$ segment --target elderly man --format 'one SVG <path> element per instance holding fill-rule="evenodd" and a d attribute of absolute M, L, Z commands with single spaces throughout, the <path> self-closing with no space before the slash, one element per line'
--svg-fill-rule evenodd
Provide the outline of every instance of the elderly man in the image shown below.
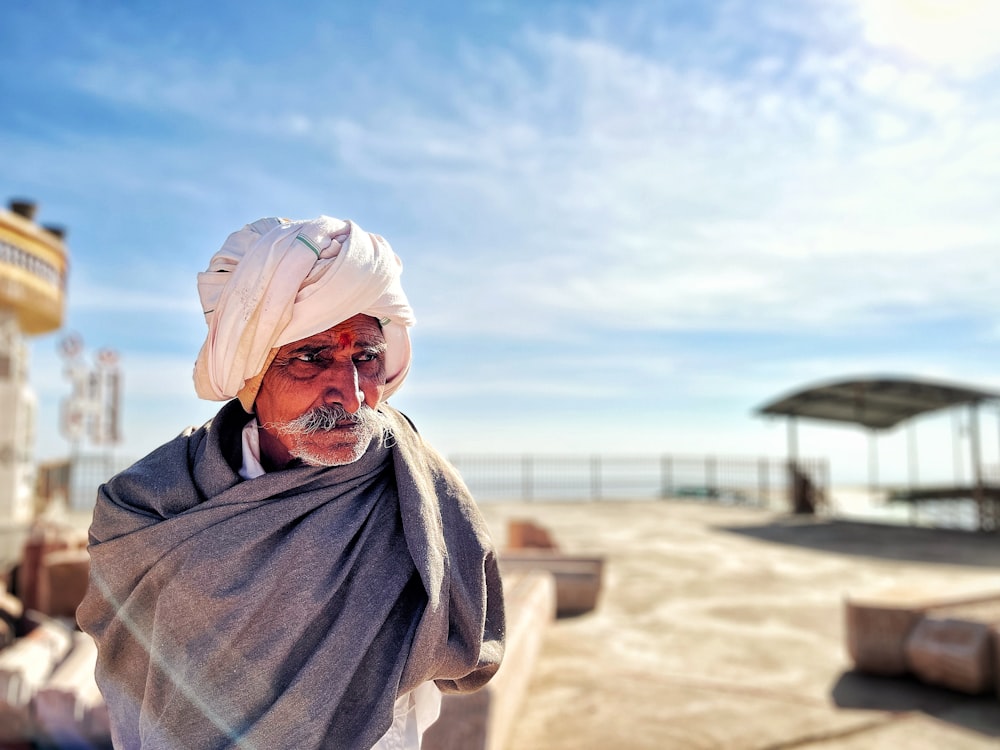
<path fill-rule="evenodd" d="M 116 747 L 179 749 L 419 748 L 422 731 L 437 717 L 441 691 L 466 691 L 480 688 L 497 669 L 503 650 L 503 606 L 496 557 L 485 526 L 458 474 L 422 440 L 408 419 L 384 402 L 401 385 L 409 370 L 412 312 L 399 282 L 401 264 L 386 241 L 351 223 L 323 216 L 313 221 L 260 220 L 231 235 L 197 280 L 209 330 L 193 372 L 196 390 L 205 399 L 228 400 L 213 420 L 172 440 L 102 486 L 90 531 L 91 583 L 77 620 L 99 643 L 98 681 L 109 708 Z"/>

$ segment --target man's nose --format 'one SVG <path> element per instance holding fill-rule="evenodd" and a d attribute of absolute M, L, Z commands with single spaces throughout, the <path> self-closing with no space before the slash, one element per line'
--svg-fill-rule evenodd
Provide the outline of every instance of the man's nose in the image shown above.
<path fill-rule="evenodd" d="M 324 372 L 324 392 L 323 396 L 325 404 L 340 403 L 348 413 L 356 413 L 364 402 L 364 394 L 360 389 L 357 369 L 353 360 L 347 363 L 341 362 L 331 363 Z"/>

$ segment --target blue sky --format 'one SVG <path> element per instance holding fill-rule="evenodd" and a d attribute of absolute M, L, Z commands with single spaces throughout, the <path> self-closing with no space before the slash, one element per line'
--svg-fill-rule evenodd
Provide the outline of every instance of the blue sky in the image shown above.
<path fill-rule="evenodd" d="M 89 347 L 119 350 L 126 380 L 123 454 L 140 455 L 218 408 L 194 397 L 190 371 L 204 332 L 194 280 L 228 233 L 261 216 L 339 216 L 385 236 L 405 262 L 404 283 L 418 318 L 412 376 L 394 400 L 442 451 L 784 454 L 785 425 L 755 417 L 754 408 L 780 394 L 818 380 L 876 373 L 920 375 L 1000 389 L 997 250 L 1000 243 L 1000 11 L 989 0 L 790 0 L 502 2 L 239 2 L 138 4 L 52 0 L 6 7 L 1 31 L 0 198 L 31 197 L 40 203 L 40 222 L 66 224 L 72 259 L 65 330 L 78 332 Z M 57 430 L 58 403 L 69 391 L 56 350 L 61 332 L 33 341 L 32 380 L 40 401 L 37 452 L 43 459 L 68 452 Z M 801 453 L 831 457 L 836 482 L 865 478 L 867 439 L 854 429 L 802 424 Z M 932 418 L 919 426 L 923 474 L 952 474 L 951 422 Z M 905 436 L 899 430 L 882 437 L 884 476 L 905 475 Z M 999 459 L 995 409 L 983 415 L 985 460 Z"/>

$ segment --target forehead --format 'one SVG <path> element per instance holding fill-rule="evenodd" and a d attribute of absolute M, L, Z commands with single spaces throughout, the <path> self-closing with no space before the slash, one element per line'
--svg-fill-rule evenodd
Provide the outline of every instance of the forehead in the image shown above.
<path fill-rule="evenodd" d="M 300 348 L 316 346 L 344 348 L 362 346 L 382 345 L 385 341 L 380 324 L 376 319 L 368 315 L 358 314 L 349 319 L 321 332 L 285 345 L 280 348 L 281 352 L 293 351 Z"/>

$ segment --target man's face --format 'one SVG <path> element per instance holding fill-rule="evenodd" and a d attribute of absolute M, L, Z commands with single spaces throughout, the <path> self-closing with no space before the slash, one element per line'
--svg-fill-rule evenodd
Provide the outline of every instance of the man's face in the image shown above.
<path fill-rule="evenodd" d="M 370 316 L 359 314 L 325 331 L 281 347 L 264 376 L 254 405 L 260 427 L 261 461 L 268 470 L 282 468 L 295 456 L 316 465 L 339 465 L 355 461 L 363 454 L 374 434 L 369 422 L 353 423 L 347 415 L 369 416 L 381 400 L 385 382 L 385 340 L 378 322 Z M 317 427 L 311 416 L 318 415 L 336 423 Z M 312 423 L 303 430 L 300 422 L 290 423 L 308 414 L 303 421 Z M 338 405 L 347 413 L 336 417 Z M 333 411 L 322 410 L 333 406 Z"/>

